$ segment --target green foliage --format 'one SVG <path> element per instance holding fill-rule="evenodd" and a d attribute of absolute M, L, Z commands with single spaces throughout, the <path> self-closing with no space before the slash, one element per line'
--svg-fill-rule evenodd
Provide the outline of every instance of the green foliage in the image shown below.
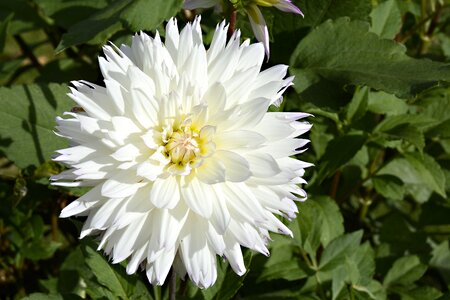
<path fill-rule="evenodd" d="M 316 116 L 308 119 L 313 125 L 310 133 L 311 149 L 299 158 L 315 164 L 306 172 L 308 200 L 298 203 L 299 216 L 287 224 L 294 234 L 293 238 L 272 234 L 269 258 L 246 251 L 244 257 L 248 272 L 241 277 L 237 276 L 223 259 L 218 258 L 218 280 L 211 289 L 201 290 L 188 281 L 177 280 L 178 299 L 421 299 L 447 299 L 450 295 L 450 202 L 448 198 L 450 190 L 450 4 L 445 1 L 399 0 L 293 0 L 304 12 L 306 18 L 269 8 L 262 9 L 270 30 L 272 56 L 264 67 L 290 62 L 290 73 L 296 76 L 294 88 L 287 90 L 281 110 L 310 112 Z M 128 42 L 134 31 L 160 32 L 164 37 L 163 23 L 175 15 L 181 25 L 193 19 L 194 14 L 181 10 L 182 0 L 70 0 L 19 0 L 0 3 L 0 299 L 168 299 L 168 286 L 150 287 L 144 272 L 128 276 L 125 271 L 126 262 L 112 265 L 91 239 L 78 240 L 80 221 L 57 219 L 61 209 L 85 191 L 50 187 L 48 177 L 63 170 L 63 166 L 50 161 L 54 151 L 68 144 L 54 134 L 55 118 L 75 105 L 67 96 L 69 81 L 83 79 L 101 84 L 101 75 L 96 61 L 102 45 L 109 40 L 117 44 Z M 203 10 L 202 27 L 208 42 L 217 23 L 228 17 L 212 10 Z M 247 16 L 237 15 L 245 36 L 253 38 Z"/>

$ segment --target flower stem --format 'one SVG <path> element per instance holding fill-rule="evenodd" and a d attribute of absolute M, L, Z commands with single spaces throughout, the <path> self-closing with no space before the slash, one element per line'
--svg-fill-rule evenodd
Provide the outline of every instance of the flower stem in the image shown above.
<path fill-rule="evenodd" d="M 154 295 L 155 300 L 160 300 L 162 299 L 161 294 L 161 287 L 156 285 L 153 285 L 153 289 Z"/>
<path fill-rule="evenodd" d="M 237 14 L 237 10 L 233 7 L 230 14 L 229 24 L 227 36 L 228 36 L 228 40 L 230 40 L 235 30 L 236 24 Z"/>
<path fill-rule="evenodd" d="M 171 274 L 169 284 L 169 300 L 176 300 L 177 284 L 176 272 L 175 272 L 172 267 Z"/>

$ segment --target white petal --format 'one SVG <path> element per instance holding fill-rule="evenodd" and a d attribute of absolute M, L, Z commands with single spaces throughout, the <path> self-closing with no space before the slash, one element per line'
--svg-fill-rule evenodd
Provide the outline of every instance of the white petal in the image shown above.
<path fill-rule="evenodd" d="M 179 185 L 176 178 L 173 176 L 169 176 L 166 178 L 156 178 L 153 184 L 151 191 L 150 198 L 152 202 L 156 207 L 161 208 L 167 208 L 171 209 L 177 205 L 180 198 L 180 194 Z"/>
<path fill-rule="evenodd" d="M 225 166 L 221 162 L 216 160 L 213 158 L 208 158 L 210 159 L 205 159 L 202 165 L 196 169 L 197 171 L 197 176 L 199 180 L 207 184 L 215 184 L 220 182 L 224 182 L 226 173 Z"/>
<path fill-rule="evenodd" d="M 250 170 L 253 176 L 260 177 L 271 177 L 281 172 L 281 170 L 279 166 L 275 160 L 271 155 L 267 153 L 257 152 L 253 152 L 245 154 L 245 159 L 249 162 Z"/>
<path fill-rule="evenodd" d="M 183 199 L 185 200 L 190 209 L 201 216 L 208 219 L 212 213 L 212 202 L 208 200 L 212 195 L 210 186 L 201 182 L 196 178 L 194 177 L 187 182 L 185 175 L 181 179 L 181 190 Z"/>
<path fill-rule="evenodd" d="M 150 283 L 158 285 L 163 285 L 169 272 L 176 253 L 176 249 L 174 248 L 168 251 L 164 251 L 153 263 L 148 263 L 146 269 L 146 273 L 148 280 L 149 278 Z"/>
<path fill-rule="evenodd" d="M 211 159 L 218 159 L 225 167 L 225 175 L 227 180 L 234 182 L 241 182 L 247 180 L 251 175 L 249 165 L 245 158 L 234 152 L 230 151 L 223 150 L 219 150 Z"/>
<path fill-rule="evenodd" d="M 133 172 L 125 171 L 119 171 L 117 174 L 109 179 L 103 184 L 101 192 L 103 196 L 107 197 L 116 198 L 121 198 L 129 196 L 133 194 L 140 188 L 146 185 L 146 182 L 140 182 L 141 180 Z"/>

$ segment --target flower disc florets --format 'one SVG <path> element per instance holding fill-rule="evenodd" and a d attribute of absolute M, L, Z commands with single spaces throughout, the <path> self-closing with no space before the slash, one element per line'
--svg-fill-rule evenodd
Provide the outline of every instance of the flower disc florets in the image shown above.
<path fill-rule="evenodd" d="M 261 71 L 265 48 L 260 44 L 241 43 L 238 31 L 227 44 L 227 28 L 224 23 L 218 25 L 209 50 L 203 46 L 199 18 L 179 32 L 175 20 L 168 21 L 165 43 L 158 36 L 151 38 L 143 33 L 133 36 L 132 46 L 104 46 L 105 58 L 99 58 L 105 87 L 82 81 L 74 82 L 69 95 L 83 110 L 65 113 L 69 118 L 57 118 L 57 133 L 71 141 L 71 147 L 59 151 L 55 160 L 68 165 L 70 169 L 52 178 L 53 184 L 65 186 L 93 186 L 90 191 L 64 208 L 60 217 L 88 216 L 81 231 L 81 238 L 92 233 L 101 237 L 99 248 L 112 257 L 113 264 L 128 259 L 127 273 L 135 273 L 139 267 L 145 268 L 150 283 L 163 284 L 172 265 L 181 276 L 187 274 L 199 287 L 208 287 L 216 281 L 216 255 L 226 258 L 235 272 L 240 275 L 245 274 L 241 245 L 268 255 L 267 243 L 270 231 L 291 235 L 290 231 L 274 214 L 293 219 L 298 211 L 294 201 L 306 199 L 306 194 L 300 187 L 304 170 L 309 164 L 289 157 L 301 153 L 308 140 L 296 138 L 310 129 L 311 124 L 297 121 L 309 115 L 304 113 L 267 113 L 268 106 L 279 102 L 283 91 L 292 84 L 293 77 L 286 78 L 287 66 L 277 66 Z"/>

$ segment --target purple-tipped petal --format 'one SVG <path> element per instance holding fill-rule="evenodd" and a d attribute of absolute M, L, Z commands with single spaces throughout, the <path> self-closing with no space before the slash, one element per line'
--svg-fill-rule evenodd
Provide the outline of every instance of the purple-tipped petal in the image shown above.
<path fill-rule="evenodd" d="M 270 54 L 269 45 L 269 36 L 268 29 L 263 16 L 259 8 L 255 5 L 249 5 L 246 9 L 250 22 L 251 26 L 257 40 L 263 43 L 263 44 L 267 58 L 268 59 Z"/>
<path fill-rule="evenodd" d="M 298 14 L 299 14 L 304 17 L 304 15 L 300 9 L 293 4 L 292 4 L 290 0 L 280 0 L 280 2 L 279 3 L 274 5 L 276 8 L 282 11 L 287 12 Z"/>

